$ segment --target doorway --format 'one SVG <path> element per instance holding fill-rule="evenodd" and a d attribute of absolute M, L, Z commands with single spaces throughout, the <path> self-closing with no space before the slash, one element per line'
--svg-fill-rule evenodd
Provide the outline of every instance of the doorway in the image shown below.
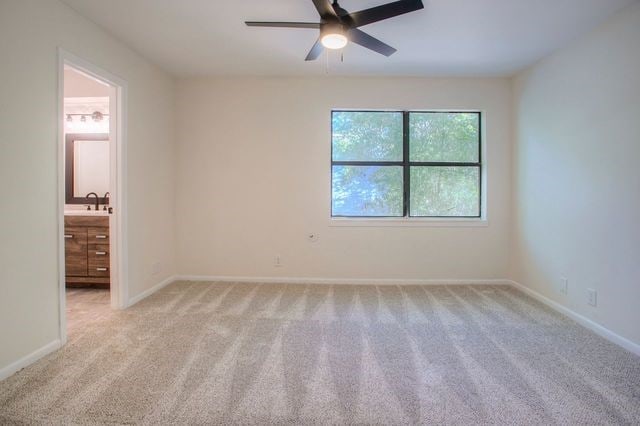
<path fill-rule="evenodd" d="M 61 342 L 66 342 L 68 332 L 81 325 L 83 321 L 103 317 L 114 309 L 125 309 L 128 305 L 126 273 L 125 178 L 125 133 L 126 82 L 106 71 L 60 48 L 59 57 L 58 123 L 59 237 L 59 285 L 60 289 L 59 316 Z"/>

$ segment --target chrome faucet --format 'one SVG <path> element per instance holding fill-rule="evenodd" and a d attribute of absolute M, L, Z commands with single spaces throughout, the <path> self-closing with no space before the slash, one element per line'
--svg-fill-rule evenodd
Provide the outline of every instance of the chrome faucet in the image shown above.
<path fill-rule="evenodd" d="M 87 194 L 85 198 L 87 198 L 88 201 L 90 199 L 88 198 L 92 195 L 95 196 L 95 209 L 96 211 L 99 210 L 99 197 L 96 192 L 91 192 Z"/>

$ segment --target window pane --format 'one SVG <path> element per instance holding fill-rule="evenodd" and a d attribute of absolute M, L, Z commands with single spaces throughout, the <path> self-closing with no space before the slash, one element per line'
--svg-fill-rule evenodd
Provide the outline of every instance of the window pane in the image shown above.
<path fill-rule="evenodd" d="M 479 113 L 439 113 L 410 113 L 410 161 L 427 162 L 479 162 Z"/>
<path fill-rule="evenodd" d="M 353 111 L 343 112 L 336 111 L 332 113 L 332 153 L 334 161 L 403 161 L 403 132 L 402 128 L 403 124 L 402 113 L 394 112 L 357 112 Z"/>
<path fill-rule="evenodd" d="M 399 166 L 333 166 L 332 185 L 332 216 L 403 216 L 403 169 Z"/>
<path fill-rule="evenodd" d="M 479 197 L 480 191 L 480 167 L 429 167 L 411 167 L 410 174 L 411 193 L 410 200 L 410 216 L 471 216 L 476 217 L 480 215 Z"/>

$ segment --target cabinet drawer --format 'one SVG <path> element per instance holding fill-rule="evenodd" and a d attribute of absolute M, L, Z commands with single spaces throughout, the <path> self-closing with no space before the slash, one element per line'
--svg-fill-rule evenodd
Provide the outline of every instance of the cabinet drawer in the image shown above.
<path fill-rule="evenodd" d="M 90 251 L 88 258 L 88 265 L 90 269 L 94 266 L 109 266 L 110 264 L 110 260 L 109 256 L 100 256 L 92 255 Z"/>
<path fill-rule="evenodd" d="M 88 227 L 87 230 L 88 236 L 88 240 L 89 244 L 109 244 L 109 228 L 95 227 Z"/>
<path fill-rule="evenodd" d="M 88 244 L 88 252 L 89 258 L 95 258 L 100 259 L 109 258 L 110 254 L 110 246 L 106 244 Z"/>
<path fill-rule="evenodd" d="M 88 276 L 93 277 L 107 277 L 111 276 L 110 275 L 109 269 L 110 270 L 108 263 L 106 264 L 108 265 L 99 265 L 92 263 L 94 262 L 89 262 L 88 272 Z"/>
<path fill-rule="evenodd" d="M 87 229 L 80 227 L 65 227 L 64 237 L 65 239 L 65 274 L 69 276 L 86 276 L 87 272 Z"/>
<path fill-rule="evenodd" d="M 109 245 L 88 244 L 88 258 L 89 266 L 93 265 L 104 266 L 109 266 L 110 255 L 109 250 Z"/>

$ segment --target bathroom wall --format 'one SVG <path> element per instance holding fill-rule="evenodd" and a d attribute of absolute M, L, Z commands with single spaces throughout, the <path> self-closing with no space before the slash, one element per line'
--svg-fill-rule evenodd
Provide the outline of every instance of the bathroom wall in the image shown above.
<path fill-rule="evenodd" d="M 76 97 L 108 97 L 111 93 L 110 87 L 87 76 L 69 67 L 65 67 L 64 72 L 64 79 L 65 83 L 64 88 L 64 94 L 65 98 Z"/>

